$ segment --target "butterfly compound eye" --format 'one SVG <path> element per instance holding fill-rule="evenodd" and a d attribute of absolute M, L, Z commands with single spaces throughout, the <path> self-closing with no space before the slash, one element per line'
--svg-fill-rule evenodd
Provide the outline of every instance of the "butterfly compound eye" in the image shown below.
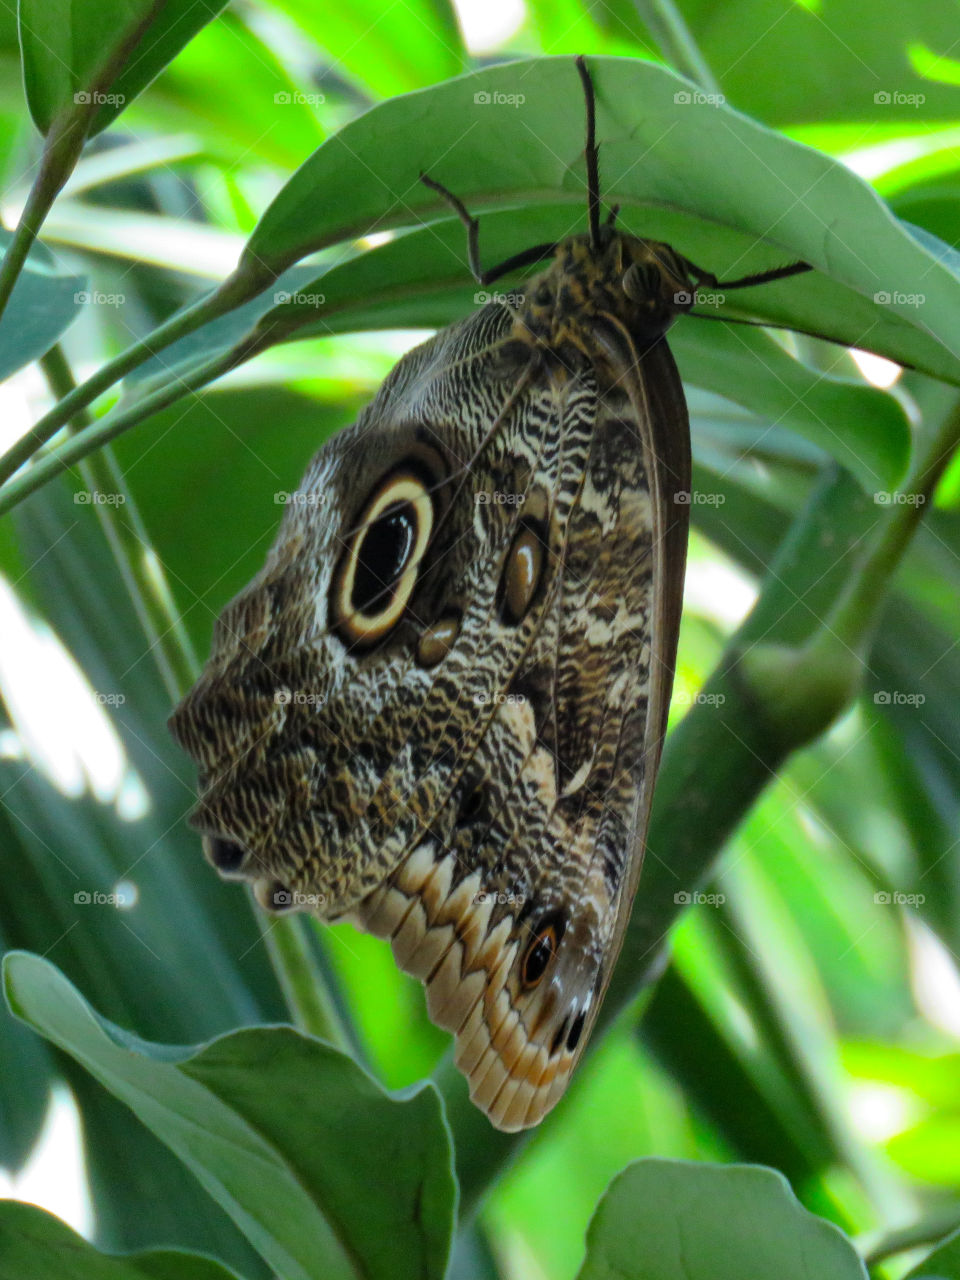
<path fill-rule="evenodd" d="M 332 621 L 346 644 L 368 646 L 383 638 L 400 620 L 412 594 L 434 523 L 434 507 L 425 478 L 409 468 L 394 470 L 375 487 L 349 531 L 346 546 L 334 575 L 331 600 Z"/>

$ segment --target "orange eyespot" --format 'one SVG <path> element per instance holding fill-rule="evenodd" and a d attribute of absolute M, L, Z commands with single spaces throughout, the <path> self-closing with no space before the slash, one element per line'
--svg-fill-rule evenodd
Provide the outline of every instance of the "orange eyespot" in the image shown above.
<path fill-rule="evenodd" d="M 539 984 L 559 946 L 561 931 L 557 920 L 550 920 L 542 923 L 532 938 L 523 957 L 521 965 L 521 980 L 524 988 L 528 990 L 534 988 Z"/>
<path fill-rule="evenodd" d="M 413 469 L 401 467 L 382 480 L 371 494 L 351 528 L 350 540 L 334 574 L 331 596 L 332 622 L 346 642 L 352 645 L 371 645 L 383 637 L 399 622 L 413 592 L 434 522 L 434 508 L 426 480 Z"/>

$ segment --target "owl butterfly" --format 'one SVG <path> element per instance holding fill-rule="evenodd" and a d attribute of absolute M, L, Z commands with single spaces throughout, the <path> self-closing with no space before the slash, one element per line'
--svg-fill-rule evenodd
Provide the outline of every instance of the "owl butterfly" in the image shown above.
<path fill-rule="evenodd" d="M 480 271 L 477 224 L 456 197 L 424 175 L 467 226 L 471 268 L 481 285 L 535 262 L 550 260 L 515 306 L 493 301 L 403 357 L 357 422 L 323 447 L 312 462 L 263 569 L 219 618 L 207 667 L 171 719 L 173 733 L 199 766 L 200 801 L 193 815 L 210 861 L 224 875 L 248 880 L 265 909 L 312 908 L 326 921 L 345 919 L 391 942 L 398 965 L 424 982 L 430 1017 L 455 1035 L 455 1059 L 478 1106 L 504 1131 L 534 1126 L 562 1095 L 591 1031 L 621 944 L 638 880 L 673 678 L 686 554 L 690 477 L 689 427 L 681 384 L 663 333 L 695 303 L 697 285 L 719 281 L 667 246 L 618 231 L 614 212 L 601 224 L 593 87 L 584 62 L 577 62 L 586 98 L 588 231 Z M 808 269 L 798 264 L 719 286 L 740 288 Z"/>

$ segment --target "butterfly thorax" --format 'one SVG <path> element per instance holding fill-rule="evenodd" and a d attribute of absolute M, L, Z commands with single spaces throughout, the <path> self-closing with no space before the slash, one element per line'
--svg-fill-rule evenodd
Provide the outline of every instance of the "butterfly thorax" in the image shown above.
<path fill-rule="evenodd" d="M 601 318 L 624 327 L 635 339 L 651 341 L 662 335 L 678 315 L 690 309 L 694 301 L 697 280 L 691 279 L 691 265 L 667 244 L 622 234 L 609 227 L 601 227 L 601 247 L 593 247 L 589 234 L 578 234 L 562 241 L 550 266 L 530 284 L 516 318 L 514 338 L 561 354 L 570 346 L 592 358 L 596 355 L 596 324 Z"/>

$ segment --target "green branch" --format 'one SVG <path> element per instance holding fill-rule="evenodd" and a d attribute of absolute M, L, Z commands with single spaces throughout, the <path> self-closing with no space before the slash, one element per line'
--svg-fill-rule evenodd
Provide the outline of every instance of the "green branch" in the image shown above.
<path fill-rule="evenodd" d="M 132 494 L 127 487 L 112 451 L 108 448 L 80 464 L 81 476 L 90 491 L 123 495 L 123 520 L 114 505 L 97 503 L 95 508 L 102 530 L 110 548 L 165 688 L 172 701 L 176 701 L 196 676 L 199 666 L 195 652 L 174 601 L 162 567 L 151 555 L 150 539 Z M 76 386 L 71 370 L 60 346 L 55 344 L 39 361 L 52 393 L 61 398 Z M 80 431 L 89 424 L 89 416 L 82 411 L 70 425 Z"/>
<path fill-rule="evenodd" d="M 119 406 L 11 480 L 0 489 L 0 515 L 4 514 L 65 469 L 79 462 L 123 433 L 187 394 L 194 392 L 231 370 L 269 345 L 270 340 L 263 332 L 252 332 L 231 349 L 203 365 L 189 376 L 173 378 L 156 389 L 134 400 L 125 408 Z M 69 394 L 60 403 L 61 407 L 72 399 Z"/>
<path fill-rule="evenodd" d="M 75 94 L 72 104 L 68 104 L 52 122 L 46 135 L 38 175 L 31 189 L 10 245 L 0 265 L 0 316 L 2 316 L 31 248 L 56 197 L 75 168 L 100 108 L 101 99 L 125 65 L 145 33 L 164 9 L 166 0 L 155 0 L 150 8 L 111 52 L 91 83 L 87 94 Z"/>
<path fill-rule="evenodd" d="M 295 1025 L 306 1034 L 311 1034 L 353 1056 L 354 1048 L 340 1015 L 326 975 L 319 964 L 308 933 L 309 925 L 305 916 L 298 914 L 268 919 L 260 909 L 254 908 L 271 961 Z"/>
<path fill-rule="evenodd" d="M 926 1245 L 936 1245 L 941 1243 L 945 1237 L 960 1229 L 960 1209 L 953 1205 L 933 1212 L 928 1216 L 906 1226 L 891 1231 L 878 1238 L 864 1250 L 864 1262 L 871 1268 L 893 1256 Z"/>
<path fill-rule="evenodd" d="M 720 87 L 681 13 L 670 0 L 634 0 L 634 8 L 655 39 L 663 58 L 678 71 L 700 86 L 706 93 L 720 96 Z"/>
<path fill-rule="evenodd" d="M 81 120 L 74 118 L 49 138 L 42 155 L 38 175 L 31 189 L 10 243 L 0 263 L 0 316 L 2 316 L 44 221 L 56 197 L 73 170 L 82 151 L 86 135 Z"/>
<path fill-rule="evenodd" d="M 6 481 L 45 443 L 64 425 L 130 372 L 176 341 L 241 305 L 266 287 L 274 275 L 253 269 L 238 270 L 213 292 L 177 314 L 103 366 L 90 378 L 67 394 L 0 458 L 0 484 Z M 75 453 L 64 461 L 76 460 L 83 453 Z M 22 495 L 34 489 L 34 485 L 22 491 L 14 490 Z M 53 474 L 58 469 L 55 465 L 46 475 Z M 1 509 L 6 510 L 12 503 L 6 502 Z M 3 494 L 11 486 L 4 485 Z"/>

